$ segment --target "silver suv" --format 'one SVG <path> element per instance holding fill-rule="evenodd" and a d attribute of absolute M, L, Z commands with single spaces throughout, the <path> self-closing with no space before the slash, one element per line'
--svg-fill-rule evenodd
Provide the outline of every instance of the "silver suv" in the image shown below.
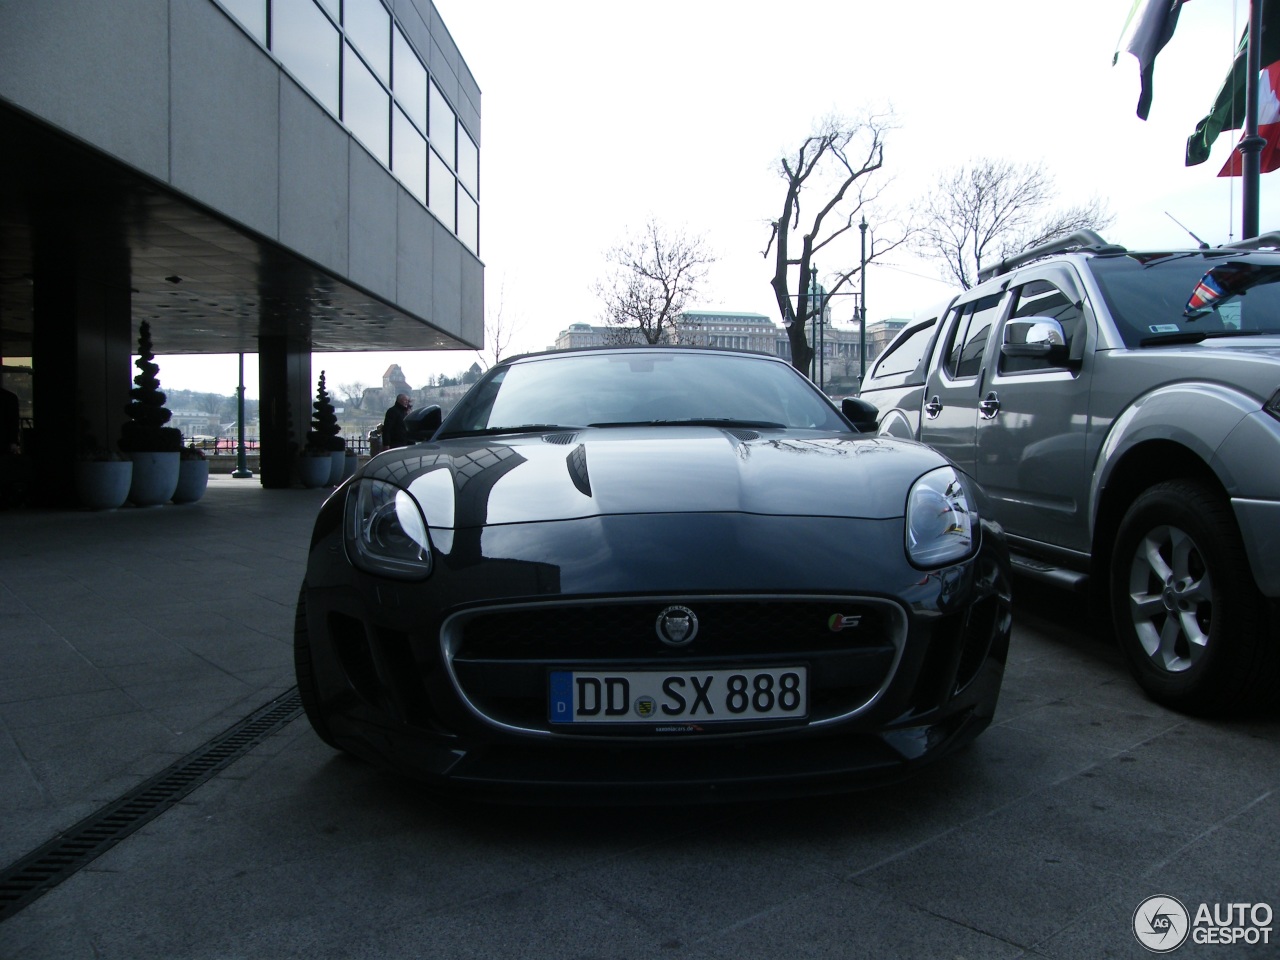
<path fill-rule="evenodd" d="M 860 397 L 874 405 L 879 432 L 918 439 L 945 453 L 980 482 L 990 497 L 993 517 L 1005 527 L 1021 573 L 1094 595 L 1107 604 L 1117 639 L 1139 684 L 1158 702 L 1188 712 L 1218 714 L 1260 708 L 1280 700 L 1280 282 L 1280 233 L 1223 248 L 1138 252 L 1105 243 L 1096 233 L 1085 231 L 1021 254 L 981 273 L 980 283 L 906 326 L 869 370 Z"/>

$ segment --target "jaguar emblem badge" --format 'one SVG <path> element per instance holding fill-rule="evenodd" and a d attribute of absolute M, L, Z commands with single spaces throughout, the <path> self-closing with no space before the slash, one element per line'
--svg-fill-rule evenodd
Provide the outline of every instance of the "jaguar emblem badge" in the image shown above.
<path fill-rule="evenodd" d="M 663 643 L 673 647 L 687 646 L 697 635 L 699 625 L 697 617 L 689 608 L 679 605 L 667 607 L 658 615 L 655 626 L 657 635 Z"/>

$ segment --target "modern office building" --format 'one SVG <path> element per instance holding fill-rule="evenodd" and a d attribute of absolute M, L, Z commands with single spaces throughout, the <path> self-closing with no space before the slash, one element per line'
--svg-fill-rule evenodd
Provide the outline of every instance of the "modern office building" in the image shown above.
<path fill-rule="evenodd" d="M 42 485 L 53 498 L 67 493 L 78 443 L 85 434 L 110 445 L 119 435 L 129 397 L 139 325 L 148 321 L 156 354 L 258 354 L 263 480 L 270 487 L 293 483 L 293 453 L 305 437 L 315 392 L 311 352 L 446 349 L 483 345 L 483 270 L 480 228 L 480 91 L 430 0 L 16 0 L 0 3 L 0 347 L 7 378 L 30 376 L 31 450 Z"/>

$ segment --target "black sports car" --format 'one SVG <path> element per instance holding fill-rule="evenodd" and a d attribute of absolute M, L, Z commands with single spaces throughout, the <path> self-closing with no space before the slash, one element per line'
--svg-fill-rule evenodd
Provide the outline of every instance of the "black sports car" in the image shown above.
<path fill-rule="evenodd" d="M 488 371 L 445 420 L 421 411 L 413 425 L 430 439 L 374 457 L 323 505 L 315 529 L 298 611 L 295 647 L 299 689 L 312 727 L 329 744 L 442 787 L 497 799 L 632 802 L 733 799 L 843 790 L 894 778 L 969 741 L 990 723 L 997 701 L 1011 626 L 1008 556 L 1000 529 L 981 519 L 980 493 L 970 479 L 924 445 L 858 433 L 859 400 L 839 412 L 808 380 L 777 358 L 705 349 L 645 347 L 545 353 L 504 361 Z"/>

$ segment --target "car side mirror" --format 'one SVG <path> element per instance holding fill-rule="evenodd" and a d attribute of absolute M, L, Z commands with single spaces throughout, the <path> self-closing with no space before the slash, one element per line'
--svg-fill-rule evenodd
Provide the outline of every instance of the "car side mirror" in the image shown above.
<path fill-rule="evenodd" d="M 1005 325 L 1001 352 L 1003 356 L 1040 359 L 1053 364 L 1065 364 L 1068 359 L 1068 348 L 1064 331 L 1059 321 L 1051 317 L 1028 317 L 1009 320 Z"/>
<path fill-rule="evenodd" d="M 853 397 L 846 397 L 841 402 L 841 411 L 858 432 L 872 432 L 876 431 L 879 415 L 878 408 L 873 404 L 861 398 Z"/>
<path fill-rule="evenodd" d="M 439 428 L 442 422 L 442 408 L 437 405 L 430 405 L 411 411 L 405 415 L 404 423 L 410 442 L 419 442 L 429 440 Z"/>

